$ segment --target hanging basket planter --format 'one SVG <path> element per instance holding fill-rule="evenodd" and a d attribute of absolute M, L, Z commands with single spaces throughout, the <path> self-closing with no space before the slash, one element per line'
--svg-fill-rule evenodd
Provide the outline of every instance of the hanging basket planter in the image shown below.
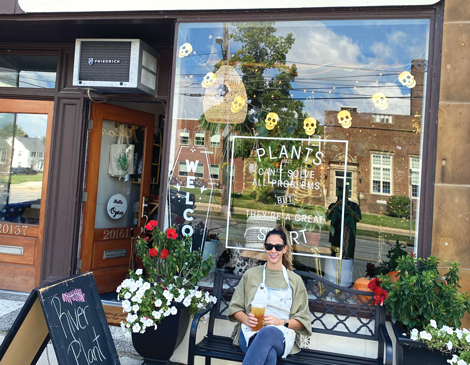
<path fill-rule="evenodd" d="M 239 124 L 244 122 L 247 112 L 247 97 L 245 87 L 241 78 L 232 66 L 223 65 L 215 74 L 215 80 L 207 87 L 203 102 L 203 108 L 206 120 L 211 123 L 226 124 Z M 211 81 L 214 80 L 214 76 Z"/>

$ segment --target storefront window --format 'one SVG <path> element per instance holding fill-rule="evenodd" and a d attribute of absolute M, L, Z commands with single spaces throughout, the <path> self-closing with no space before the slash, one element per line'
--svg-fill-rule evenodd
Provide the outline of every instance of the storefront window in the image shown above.
<path fill-rule="evenodd" d="M 199 235 L 193 235 L 194 247 L 202 247 L 211 234 L 219 233 L 218 266 L 240 273 L 249 266 L 257 264 L 265 233 L 276 226 L 283 226 L 289 233 L 294 249 L 294 263 L 297 268 L 341 278 L 341 285 L 350 285 L 359 277 L 364 276 L 368 262 L 379 267 L 397 240 L 407 252 L 416 249 L 418 233 L 415 229 L 419 213 L 415 198 L 419 197 L 422 132 L 424 128 L 429 28 L 428 19 L 402 19 L 398 20 L 351 20 L 233 23 L 191 23 L 179 25 L 175 86 L 173 104 L 168 197 L 187 191 L 186 200 L 179 199 L 181 206 L 168 216 L 167 224 L 175 226 L 180 234 L 197 231 Z M 341 274 L 336 265 L 338 259 L 343 261 Z"/>
<path fill-rule="evenodd" d="M 17 223 L 38 224 L 40 211 L 46 137 L 47 115 L 38 114 L 0 113 L 0 221 L 5 221 Z"/>
<path fill-rule="evenodd" d="M 33 88 L 55 88 L 57 64 L 58 64 L 58 56 L 41 56 L 19 55 L 0 55 L 0 87 Z"/>

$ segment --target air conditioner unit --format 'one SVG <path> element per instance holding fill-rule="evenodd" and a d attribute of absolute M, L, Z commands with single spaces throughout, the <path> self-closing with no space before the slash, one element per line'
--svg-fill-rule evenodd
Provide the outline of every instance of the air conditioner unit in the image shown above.
<path fill-rule="evenodd" d="M 139 39 L 76 39 L 75 50 L 73 80 L 73 86 L 88 88 L 98 92 L 117 93 L 144 93 L 155 96 L 157 79 L 157 52 Z"/>

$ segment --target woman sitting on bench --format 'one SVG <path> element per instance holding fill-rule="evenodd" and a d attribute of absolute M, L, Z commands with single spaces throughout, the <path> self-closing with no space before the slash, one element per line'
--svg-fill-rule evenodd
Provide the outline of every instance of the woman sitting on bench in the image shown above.
<path fill-rule="evenodd" d="M 232 336 L 235 345 L 239 345 L 246 354 L 242 365 L 275 365 L 278 357 L 283 357 L 300 351 L 300 335 L 308 336 L 312 333 L 306 288 L 301 278 L 292 271 L 292 250 L 285 232 L 280 229 L 274 229 L 267 234 L 264 245 L 267 261 L 265 265 L 252 268 L 246 271 L 239 283 L 231 300 L 228 315 L 228 320 L 240 322 L 235 326 Z M 256 302 L 263 301 L 265 306 L 265 312 L 259 324 L 263 326 L 259 331 L 255 330 L 259 322 L 251 310 L 253 300 Z"/>

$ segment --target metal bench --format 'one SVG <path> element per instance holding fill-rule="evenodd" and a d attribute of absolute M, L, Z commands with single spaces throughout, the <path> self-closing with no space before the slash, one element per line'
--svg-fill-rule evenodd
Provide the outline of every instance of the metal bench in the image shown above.
<path fill-rule="evenodd" d="M 385 307 L 381 306 L 369 305 L 373 300 L 373 293 L 358 291 L 338 286 L 321 277 L 311 273 L 297 272 L 303 279 L 309 295 L 309 305 L 312 316 L 312 331 L 330 335 L 377 341 L 377 358 L 354 356 L 332 352 L 303 349 L 299 353 L 278 359 L 278 364 L 353 365 L 392 364 L 393 350 L 391 341 L 385 326 Z M 205 364 L 210 365 L 212 358 L 243 362 L 244 354 L 238 346 L 233 345 L 231 338 L 214 334 L 214 327 L 215 319 L 227 319 L 226 314 L 231 297 L 241 277 L 218 271 L 215 278 L 213 293 L 219 299 L 216 304 L 202 310 L 195 316 L 191 325 L 188 356 L 188 365 L 194 365 L 195 356 L 205 357 Z M 200 318 L 210 311 L 207 335 L 197 344 L 196 335 Z"/>

